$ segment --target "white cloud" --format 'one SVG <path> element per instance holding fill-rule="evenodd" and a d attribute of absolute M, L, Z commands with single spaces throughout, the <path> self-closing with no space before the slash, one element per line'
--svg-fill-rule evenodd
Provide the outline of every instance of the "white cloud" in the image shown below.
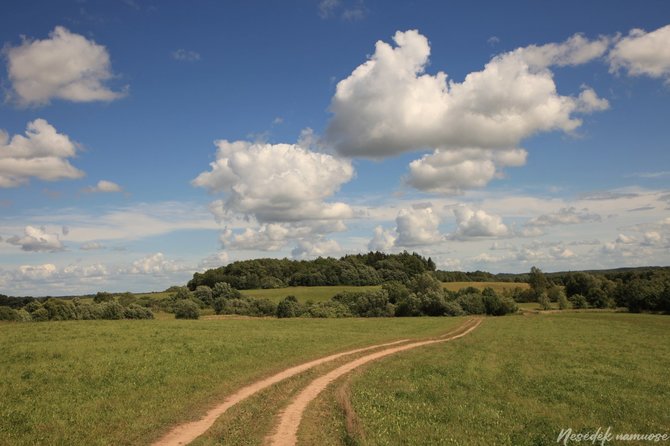
<path fill-rule="evenodd" d="M 489 214 L 482 210 L 474 210 L 466 206 L 459 206 L 453 211 L 456 218 L 457 228 L 451 238 L 462 240 L 465 239 L 483 237 L 502 237 L 510 234 L 510 230 L 503 222 L 501 216 Z"/>
<path fill-rule="evenodd" d="M 304 258 L 321 257 L 332 256 L 341 252 L 341 248 L 335 240 L 300 240 L 291 253 L 294 258 Z"/>
<path fill-rule="evenodd" d="M 9 46 L 4 50 L 8 64 L 8 75 L 12 85 L 12 93 L 21 105 L 39 105 L 48 103 L 51 99 L 56 98 L 77 102 L 110 101 L 122 97 L 124 93 L 112 91 L 104 83 L 113 77 L 109 55 L 106 48 L 61 26 L 57 26 L 50 34 L 48 39 L 40 40 L 25 39 L 19 46 L 13 47 Z"/>
<path fill-rule="evenodd" d="M 166 259 L 163 253 L 158 252 L 153 254 L 148 255 L 133 262 L 131 267 L 128 272 L 131 274 L 142 274 L 163 275 L 167 273 L 178 271 L 183 269 L 183 265 L 182 267 L 172 260 Z"/>
<path fill-rule="evenodd" d="M 349 161 L 339 159 L 327 154 L 313 152 L 297 145 L 252 143 L 243 141 L 231 142 L 223 140 L 217 142 L 217 160 L 211 164 L 211 170 L 200 174 L 192 183 L 196 186 L 203 187 L 212 192 L 221 192 L 227 195 L 226 202 L 220 203 L 226 211 L 255 217 L 260 223 L 273 222 L 286 222 L 306 220 L 334 220 L 352 217 L 352 210 L 347 204 L 340 202 L 325 202 L 324 200 L 335 193 L 341 185 L 353 177 L 354 170 Z M 217 211 L 220 218 L 224 213 Z"/>
<path fill-rule="evenodd" d="M 381 226 L 377 226 L 374 230 L 374 235 L 368 244 L 368 249 L 371 251 L 381 251 L 383 252 L 391 250 L 395 245 L 397 235 L 394 231 L 385 229 Z"/>
<path fill-rule="evenodd" d="M 409 174 L 406 178 L 406 182 L 415 188 L 423 191 L 447 194 L 459 194 L 465 189 L 481 188 L 485 186 L 494 178 L 503 175 L 499 168 L 507 166 L 520 166 L 525 164 L 527 152 L 521 149 L 496 150 L 486 149 L 469 148 L 456 150 L 436 150 L 432 153 L 410 163 L 409 168 Z"/>
<path fill-rule="evenodd" d="M 101 180 L 94 186 L 90 186 L 85 189 L 86 192 L 93 193 L 110 193 L 121 192 L 123 189 L 117 184 L 113 182 L 105 180 Z"/>
<path fill-rule="evenodd" d="M 37 119 L 27 124 L 26 135 L 14 135 L 10 140 L 8 134 L 0 129 L 0 188 L 15 187 L 28 182 L 30 178 L 36 178 L 47 181 L 81 178 L 85 174 L 71 165 L 67 159 L 76 156 L 77 144 L 69 139 L 67 135 L 58 133 L 56 129 L 44 119 Z"/>
<path fill-rule="evenodd" d="M 569 207 L 567 208 L 561 208 L 557 213 L 544 214 L 529 220 L 526 225 L 530 227 L 542 227 L 560 225 L 578 224 L 592 222 L 600 222 L 602 219 L 600 215 L 593 213 L 589 213 L 587 209 L 578 210 L 574 207 Z"/>
<path fill-rule="evenodd" d="M 64 247 L 57 233 L 47 233 L 45 227 L 39 228 L 31 226 L 26 226 L 24 229 L 24 233 L 23 237 L 17 236 L 10 237 L 5 241 L 8 243 L 16 246 L 20 246 L 23 251 L 34 252 L 54 252 L 63 251 Z"/>
<path fill-rule="evenodd" d="M 414 150 L 475 148 L 488 149 L 515 149 L 521 140 L 538 132 L 556 130 L 571 132 L 582 124 L 573 113 L 607 108 L 607 102 L 596 97 L 592 90 L 584 89 L 579 97 L 562 96 L 557 93 L 550 65 L 571 65 L 583 63 L 601 55 L 607 48 L 607 39 L 591 41 L 577 35 L 560 44 L 526 47 L 494 57 L 481 71 L 468 74 L 463 82 L 447 81 L 447 75 L 442 72 L 432 75 L 425 73 L 430 51 L 428 39 L 415 30 L 396 33 L 393 38 L 396 48 L 380 40 L 376 44 L 375 51 L 368 61 L 356 68 L 349 77 L 339 82 L 331 104 L 333 117 L 328 126 L 327 138 L 343 155 L 379 158 Z"/>
<path fill-rule="evenodd" d="M 193 62 L 201 60 L 201 55 L 195 51 L 182 49 L 177 49 L 170 54 L 174 60 L 180 61 Z"/>
<path fill-rule="evenodd" d="M 20 276 L 28 280 L 45 279 L 50 277 L 57 273 L 57 267 L 53 264 L 43 264 L 41 265 L 22 265 L 18 267 L 18 272 Z"/>
<path fill-rule="evenodd" d="M 341 220 L 311 220 L 306 222 L 272 223 L 262 224 L 255 227 L 247 227 L 241 232 L 236 233 L 227 227 L 221 235 L 220 240 L 224 249 L 258 250 L 263 251 L 277 251 L 283 248 L 291 241 L 310 241 L 329 233 L 346 231 L 346 227 Z"/>
<path fill-rule="evenodd" d="M 335 10 L 341 6 L 341 0 L 320 0 L 318 7 L 318 12 L 320 17 L 325 19 L 330 17 L 334 15 Z"/>
<path fill-rule="evenodd" d="M 618 41 L 608 55 L 611 72 L 617 72 L 623 68 L 631 76 L 638 76 L 645 75 L 655 78 L 666 77 L 666 82 L 670 81 L 670 24 L 651 32 L 646 32 L 640 29 L 632 29 L 627 36 Z"/>
<path fill-rule="evenodd" d="M 408 247 L 426 245 L 442 241 L 444 238 L 440 233 L 438 229 L 440 221 L 439 217 L 433 212 L 432 208 L 424 208 L 420 209 L 401 209 L 396 219 L 396 231 L 398 235 L 395 241 L 396 246 Z"/>
<path fill-rule="evenodd" d="M 225 265 L 229 263 L 230 259 L 228 253 L 224 251 L 220 251 L 203 259 L 198 265 L 198 270 L 203 271 L 209 269 L 217 268 Z"/>

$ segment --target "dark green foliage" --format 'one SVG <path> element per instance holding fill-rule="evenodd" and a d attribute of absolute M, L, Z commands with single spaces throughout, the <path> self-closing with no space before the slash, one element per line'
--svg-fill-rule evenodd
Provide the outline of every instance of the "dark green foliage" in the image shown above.
<path fill-rule="evenodd" d="M 516 303 L 512 298 L 504 296 L 500 296 L 494 292 L 492 293 L 485 293 L 486 289 L 482 293 L 482 301 L 483 299 L 486 314 L 494 316 L 501 316 L 507 314 L 516 313 L 518 310 Z"/>
<path fill-rule="evenodd" d="M 332 300 L 344 304 L 349 310 L 353 316 L 362 317 L 387 317 L 395 315 L 395 306 L 389 302 L 388 295 L 384 290 L 375 290 L 377 291 L 355 292 L 342 292 L 333 297 Z"/>
<path fill-rule="evenodd" d="M 140 306 L 136 304 L 131 304 L 124 309 L 124 317 L 127 319 L 154 319 L 153 313 L 147 308 Z"/>
<path fill-rule="evenodd" d="M 70 302 L 65 300 L 60 299 L 50 298 L 43 305 L 44 309 L 46 309 L 48 313 L 48 320 L 58 320 L 62 321 L 67 320 L 73 320 L 77 319 L 74 305 Z"/>
<path fill-rule="evenodd" d="M 297 300 L 294 296 L 288 296 L 277 304 L 276 316 L 279 318 L 284 318 L 297 317 L 301 315 L 304 311 L 302 306 Z"/>
<path fill-rule="evenodd" d="M 3 294 L 0 294 L 0 306 L 6 306 L 14 309 L 18 309 L 32 302 L 36 300 L 32 297 L 13 297 L 7 296 Z"/>
<path fill-rule="evenodd" d="M 112 301 L 100 304 L 100 310 L 101 319 L 113 320 L 117 320 L 124 319 L 125 314 L 123 306 L 117 302 Z"/>
<path fill-rule="evenodd" d="M 238 299 L 242 297 L 238 290 L 232 287 L 229 283 L 225 282 L 218 282 L 213 286 L 212 291 L 212 296 L 215 301 L 220 298 L 223 299 Z"/>
<path fill-rule="evenodd" d="M 540 269 L 533 266 L 530 271 L 529 276 L 528 282 L 531 288 L 534 292 L 538 299 L 542 293 L 546 292 L 547 288 L 549 287 L 549 283 L 544 273 Z"/>
<path fill-rule="evenodd" d="M 581 309 L 588 308 L 588 302 L 586 298 L 582 295 L 580 294 L 574 294 L 568 298 L 571 304 L 574 309 Z"/>
<path fill-rule="evenodd" d="M 551 302 L 546 292 L 542 292 L 538 297 L 538 303 L 539 303 L 542 310 L 550 310 L 551 308 Z"/>
<path fill-rule="evenodd" d="M 251 316 L 275 316 L 277 310 L 277 306 L 278 305 L 267 299 L 254 299 L 246 298 L 249 302 L 249 311 L 247 314 Z"/>
<path fill-rule="evenodd" d="M 133 294 L 129 292 L 125 292 L 117 296 L 117 300 L 123 307 L 127 307 L 137 302 L 137 299 L 134 294 Z"/>
<path fill-rule="evenodd" d="M 334 318 L 351 317 L 352 315 L 348 307 L 340 302 L 334 301 L 330 301 L 320 302 L 309 306 L 303 316 L 318 318 Z"/>
<path fill-rule="evenodd" d="M 21 319 L 20 318 L 16 310 L 8 306 L 0 306 L 0 320 L 5 321 L 18 321 Z"/>
<path fill-rule="evenodd" d="M 442 290 L 441 282 L 437 280 L 433 274 L 428 272 L 427 272 L 416 275 L 410 280 L 408 288 L 413 292 L 417 294 L 433 292 L 433 291 L 438 292 Z"/>
<path fill-rule="evenodd" d="M 175 303 L 175 319 L 199 319 L 200 315 L 200 310 L 197 304 L 190 300 L 186 299 L 182 299 Z"/>
<path fill-rule="evenodd" d="M 547 293 L 548 297 L 551 302 L 557 302 L 562 298 L 560 297 L 565 297 L 565 293 L 562 287 L 555 285 L 553 285 L 547 289 Z"/>
<path fill-rule="evenodd" d="M 49 314 L 48 312 L 45 308 L 41 307 L 35 310 L 31 312 L 30 312 L 32 320 L 36 322 L 47 321 L 49 320 Z"/>
<path fill-rule="evenodd" d="M 470 293 L 468 294 L 464 294 L 459 296 L 455 301 L 459 304 L 466 314 L 476 315 L 477 314 L 486 314 L 486 308 L 481 294 L 477 293 Z"/>
<path fill-rule="evenodd" d="M 426 259 L 415 253 L 386 254 L 378 252 L 371 252 L 367 254 L 349 255 L 339 259 L 329 258 L 319 258 L 309 261 L 300 261 L 285 259 L 258 259 L 234 262 L 228 265 L 194 274 L 193 278 L 188 284 L 189 289 L 194 290 L 202 284 L 213 288 L 216 283 L 226 282 L 236 289 L 272 288 L 290 286 L 378 285 L 386 281 L 395 280 L 404 282 L 421 273 L 435 271 L 435 263 L 430 259 Z"/>
<path fill-rule="evenodd" d="M 107 292 L 102 291 L 97 293 L 96 294 L 92 300 L 96 303 L 108 302 L 113 300 L 113 296 L 112 294 Z"/>
<path fill-rule="evenodd" d="M 205 285 L 201 285 L 196 288 L 193 293 L 193 296 L 207 306 L 211 306 L 213 301 L 213 292 L 210 287 Z"/>

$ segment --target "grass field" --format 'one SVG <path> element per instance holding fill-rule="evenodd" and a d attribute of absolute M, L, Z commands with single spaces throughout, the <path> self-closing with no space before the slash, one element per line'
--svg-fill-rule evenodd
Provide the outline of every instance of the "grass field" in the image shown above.
<path fill-rule="evenodd" d="M 450 291 L 458 291 L 464 288 L 473 287 L 481 290 L 488 287 L 492 288 L 497 292 L 501 292 L 507 289 L 513 289 L 515 288 L 526 289 L 530 287 L 527 283 L 507 282 L 442 282 L 442 287 Z"/>
<path fill-rule="evenodd" d="M 447 318 L 418 318 L 414 319 L 282 319 L 236 319 L 189 321 L 161 320 L 137 321 L 79 321 L 36 323 L 0 323 L 0 445 L 136 445 L 147 444 L 169 425 L 201 414 L 205 407 L 242 385 L 291 365 L 336 351 L 409 336 L 424 336 L 442 333 L 455 323 Z"/>
<path fill-rule="evenodd" d="M 325 430 L 315 418 L 300 429 L 311 439 L 301 444 L 349 444 L 372 445 L 419 444 L 452 445 L 531 445 L 554 444 L 561 429 L 572 428 L 576 433 L 611 427 L 614 433 L 667 433 L 670 425 L 670 413 L 667 409 L 667 397 L 670 393 L 667 372 L 670 368 L 670 318 L 662 316 L 616 313 L 568 313 L 547 315 L 489 318 L 472 334 L 456 342 L 427 347 L 383 360 L 354 375 L 350 382 L 344 381 L 316 408 L 320 418 L 335 419 L 334 428 Z M 347 392 L 358 428 L 348 440 L 341 413 L 342 403 L 335 402 L 338 393 Z"/>

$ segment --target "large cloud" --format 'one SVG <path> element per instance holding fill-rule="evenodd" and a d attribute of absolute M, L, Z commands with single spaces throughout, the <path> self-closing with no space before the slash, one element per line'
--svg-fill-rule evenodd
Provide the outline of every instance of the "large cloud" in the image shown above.
<path fill-rule="evenodd" d="M 536 227 L 540 227 L 576 224 L 592 222 L 600 222 L 602 219 L 600 215 L 594 213 L 590 213 L 587 209 L 578 210 L 574 207 L 569 207 L 567 208 L 563 208 L 554 213 L 544 214 L 529 220 L 526 224 L 527 226 Z"/>
<path fill-rule="evenodd" d="M 8 75 L 12 85 L 14 97 L 23 105 L 38 105 L 48 103 L 53 97 L 76 102 L 109 101 L 122 97 L 123 93 L 112 91 L 103 84 L 113 77 L 109 55 L 106 48 L 59 25 L 50 34 L 48 39 L 40 40 L 24 40 L 20 46 L 5 48 L 8 65 Z"/>
<path fill-rule="evenodd" d="M 465 239 L 485 237 L 502 237 L 510 234 L 510 230 L 503 222 L 501 216 L 489 214 L 483 210 L 474 210 L 467 206 L 458 206 L 454 211 L 457 226 L 456 230 L 452 236 L 452 238 L 461 240 Z"/>
<path fill-rule="evenodd" d="M 354 172 L 350 162 L 326 154 L 313 152 L 297 145 L 252 143 L 243 141 L 231 142 L 223 140 L 217 142 L 218 149 L 215 162 L 211 163 L 211 170 L 200 174 L 192 183 L 197 186 L 203 187 L 212 192 L 223 192 L 226 196 L 226 201 L 217 203 L 227 211 L 255 217 L 260 223 L 277 222 L 292 222 L 306 220 L 334 220 L 348 218 L 353 214 L 351 208 L 345 203 L 324 201 L 337 191 L 341 185 L 352 178 Z M 220 219 L 224 215 L 220 209 L 215 212 Z"/>
<path fill-rule="evenodd" d="M 330 107 L 333 114 L 324 139 L 343 155 L 370 158 L 382 158 L 406 152 L 430 149 L 435 152 L 411 163 L 408 184 L 420 190 L 442 193 L 458 193 L 463 189 L 483 186 L 500 174 L 500 167 L 524 165 L 526 152 L 517 147 L 522 140 L 536 133 L 557 130 L 572 133 L 582 122 L 574 114 L 591 112 L 608 108 L 608 102 L 598 97 L 592 89 L 585 87 L 578 96 L 563 96 L 558 93 L 549 66 L 580 65 L 603 55 L 609 44 L 607 37 L 591 41 L 578 34 L 559 44 L 534 45 L 496 56 L 481 71 L 469 73 L 461 83 L 449 79 L 443 71 L 432 75 L 424 72 L 429 61 L 430 47 L 427 38 L 415 30 L 396 32 L 393 38 L 396 46 L 380 41 L 376 43 L 375 51 L 368 61 L 356 68 L 349 77 L 339 82 Z"/>
<path fill-rule="evenodd" d="M 409 209 L 401 209 L 396 218 L 396 226 L 394 230 L 385 229 L 380 226 L 375 228 L 373 237 L 368 244 L 369 249 L 375 251 L 387 251 L 394 247 L 411 247 L 424 246 L 439 243 L 443 241 L 444 237 L 439 231 L 440 218 L 433 210 L 431 206 L 420 206 Z"/>
<path fill-rule="evenodd" d="M 630 31 L 629 35 L 621 39 L 615 46 L 608 55 L 611 71 L 616 72 L 623 68 L 629 75 L 634 76 L 644 75 L 656 78 L 665 77 L 666 82 L 670 82 L 670 24 L 653 31 L 648 33 L 640 29 L 634 29 Z"/>
<path fill-rule="evenodd" d="M 15 135 L 10 139 L 8 134 L 0 129 L 0 188 L 15 187 L 25 183 L 32 177 L 43 180 L 52 181 L 63 179 L 74 179 L 82 177 L 84 173 L 71 165 L 67 159 L 76 156 L 77 145 L 66 135 L 58 133 L 56 129 L 44 119 L 37 119 L 27 124 L 26 135 Z"/>
<path fill-rule="evenodd" d="M 24 236 L 14 236 L 7 239 L 6 242 L 16 246 L 20 246 L 23 251 L 36 252 L 55 252 L 64 250 L 64 247 L 57 233 L 48 233 L 45 228 L 39 228 L 31 226 L 26 226 L 24 230 Z"/>

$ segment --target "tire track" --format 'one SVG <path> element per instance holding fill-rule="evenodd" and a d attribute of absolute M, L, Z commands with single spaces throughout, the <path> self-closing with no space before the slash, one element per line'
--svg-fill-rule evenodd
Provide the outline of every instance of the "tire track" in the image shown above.
<path fill-rule="evenodd" d="M 402 339 L 397 341 L 369 346 L 334 354 L 291 367 L 276 374 L 243 387 L 228 397 L 221 403 L 209 410 L 202 418 L 173 427 L 168 433 L 152 444 L 152 446 L 180 446 L 188 444 L 207 431 L 215 422 L 218 418 L 234 405 L 259 392 L 271 386 L 322 364 L 336 360 L 342 357 L 367 351 L 396 345 L 409 342 L 411 339 Z M 470 324 L 473 319 L 467 321 L 456 329 L 442 336 L 447 336 L 451 333 L 456 332 L 466 325 Z"/>
<path fill-rule="evenodd" d="M 447 334 L 435 339 L 421 341 L 384 349 L 356 359 L 333 370 L 312 381 L 301 393 L 297 395 L 281 415 L 275 433 L 267 437 L 265 444 L 272 446 L 294 446 L 297 441 L 297 432 L 304 412 L 308 404 L 313 400 L 331 383 L 340 377 L 363 365 L 375 360 L 400 352 L 423 346 L 457 339 L 465 336 L 478 327 L 483 319 L 479 318 L 468 321 L 463 324 L 451 335 Z"/>

